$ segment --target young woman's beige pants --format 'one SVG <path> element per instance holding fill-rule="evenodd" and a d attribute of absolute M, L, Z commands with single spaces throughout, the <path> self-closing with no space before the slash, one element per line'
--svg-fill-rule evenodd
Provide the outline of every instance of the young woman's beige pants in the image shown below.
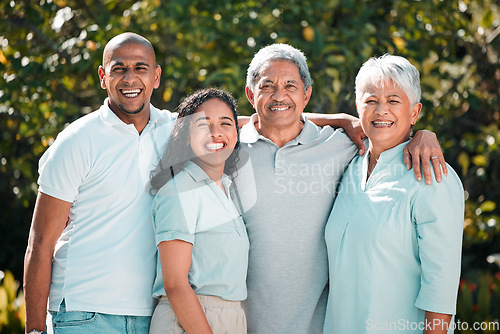
<path fill-rule="evenodd" d="M 203 296 L 197 295 L 208 322 L 214 334 L 247 334 L 247 325 L 244 311 L 240 302 L 236 301 L 228 301 L 215 296 Z M 150 334 L 158 334 L 162 333 L 175 334 L 184 334 L 184 330 L 179 323 L 174 313 L 166 296 L 162 296 L 154 311 L 151 321 Z"/>

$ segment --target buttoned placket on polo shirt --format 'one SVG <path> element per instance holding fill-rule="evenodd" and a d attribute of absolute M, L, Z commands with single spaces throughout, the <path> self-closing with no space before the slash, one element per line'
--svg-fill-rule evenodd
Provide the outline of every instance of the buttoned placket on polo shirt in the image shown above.
<path fill-rule="evenodd" d="M 192 176 L 197 182 L 201 182 L 212 191 L 217 198 L 222 207 L 227 211 L 232 218 L 233 225 L 236 230 L 238 235 L 242 236 L 241 235 L 238 225 L 238 220 L 242 220 L 240 212 L 234 203 L 232 199 L 230 190 L 232 183 L 231 179 L 225 174 L 223 174 L 221 181 L 224 191 L 212 180 L 208 176 L 200 167 L 193 162 L 189 161 L 186 167 L 186 172 Z"/>
<path fill-rule="evenodd" d="M 140 172 L 142 181 L 144 186 L 146 186 L 148 182 L 149 178 L 149 172 L 152 168 L 152 164 L 155 163 L 150 159 L 154 159 L 155 154 L 150 154 L 150 152 L 153 148 L 154 137 L 152 138 L 152 131 L 156 124 L 156 122 L 150 120 L 139 136 L 138 134 L 137 141 L 137 154 L 139 170 Z"/>
<path fill-rule="evenodd" d="M 162 125 L 167 125 L 160 120 L 150 120 L 144 129 L 138 137 L 137 148 L 137 156 L 142 180 L 145 187 L 149 185 L 150 172 L 155 166 L 161 158 L 161 151 L 159 147 L 158 139 L 155 133 L 161 130 Z"/>

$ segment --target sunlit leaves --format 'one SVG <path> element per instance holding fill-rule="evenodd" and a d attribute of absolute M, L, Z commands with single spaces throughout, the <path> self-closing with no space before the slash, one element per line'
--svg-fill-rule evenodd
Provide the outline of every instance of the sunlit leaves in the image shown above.
<path fill-rule="evenodd" d="M 442 1 L 377 1 L 376 6 L 365 0 L 215 1 L 185 0 L 169 1 L 106 0 L 102 1 L 50 0 L 32 1 L 17 0 L 0 2 L 0 192 L 0 205 L 5 209 L 0 211 L 0 245 L 8 251 L 0 252 L 0 262 L 19 273 L 36 188 L 37 160 L 66 124 L 99 106 L 107 94 L 100 88 L 97 72 L 104 46 L 110 38 L 125 31 L 133 31 L 145 36 L 153 43 L 162 72 L 161 85 L 154 93 L 152 101 L 156 106 L 173 110 L 184 95 L 202 87 L 216 86 L 230 90 L 238 100 L 240 113 L 249 114 L 254 111 L 244 95 L 246 69 L 254 53 L 262 46 L 275 42 L 290 43 L 305 52 L 313 79 L 313 93 L 307 111 L 355 113 L 354 78 L 362 63 L 368 58 L 389 52 L 407 57 L 421 72 L 423 110 L 416 127 L 436 131 L 447 160 L 461 177 L 468 195 L 464 241 L 466 257 L 473 256 L 467 263 L 480 267 L 485 265 L 485 254 L 470 251 L 479 243 L 491 245 L 482 251 L 500 251 L 498 240 L 500 233 L 499 207 L 490 203 L 500 203 L 500 105 L 498 88 L 500 84 L 499 37 L 500 16 L 497 2 L 492 0 Z"/>

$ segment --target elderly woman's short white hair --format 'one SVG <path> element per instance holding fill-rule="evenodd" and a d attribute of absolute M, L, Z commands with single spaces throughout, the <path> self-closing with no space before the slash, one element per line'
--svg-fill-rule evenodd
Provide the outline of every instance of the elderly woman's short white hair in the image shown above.
<path fill-rule="evenodd" d="M 253 92 L 257 78 L 260 74 L 261 67 L 268 61 L 289 61 L 295 63 L 299 70 L 299 74 L 304 86 L 304 93 L 311 85 L 311 78 L 307 64 L 307 60 L 303 52 L 298 49 L 291 46 L 291 45 L 279 43 L 275 43 L 262 48 L 254 56 L 248 68 L 246 82 L 247 87 Z"/>
<path fill-rule="evenodd" d="M 406 94 L 412 106 L 420 102 L 421 95 L 420 78 L 418 70 L 404 57 L 385 54 L 379 58 L 372 57 L 362 65 L 356 77 L 355 84 L 356 103 L 360 100 L 367 87 L 371 85 L 378 87 L 388 84 L 390 80 Z"/>

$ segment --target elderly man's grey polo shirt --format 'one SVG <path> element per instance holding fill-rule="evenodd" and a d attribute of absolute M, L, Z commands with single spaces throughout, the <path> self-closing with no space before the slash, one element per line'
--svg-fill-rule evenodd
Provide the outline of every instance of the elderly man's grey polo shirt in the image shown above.
<path fill-rule="evenodd" d="M 326 304 L 328 273 L 327 253 L 324 237 L 324 228 L 332 208 L 336 189 L 341 177 L 352 158 L 358 153 L 356 147 L 342 130 L 336 130 L 330 127 L 320 128 L 304 118 L 305 124 L 300 134 L 294 139 L 281 148 L 257 132 L 253 119 L 242 128 L 240 138 L 242 147 L 240 165 L 235 181 L 236 191 L 235 203 L 242 210 L 250 241 L 250 249 L 248 275 L 248 298 L 245 304 L 248 322 L 248 333 L 276 333 L 313 334 L 322 332 Z"/>

